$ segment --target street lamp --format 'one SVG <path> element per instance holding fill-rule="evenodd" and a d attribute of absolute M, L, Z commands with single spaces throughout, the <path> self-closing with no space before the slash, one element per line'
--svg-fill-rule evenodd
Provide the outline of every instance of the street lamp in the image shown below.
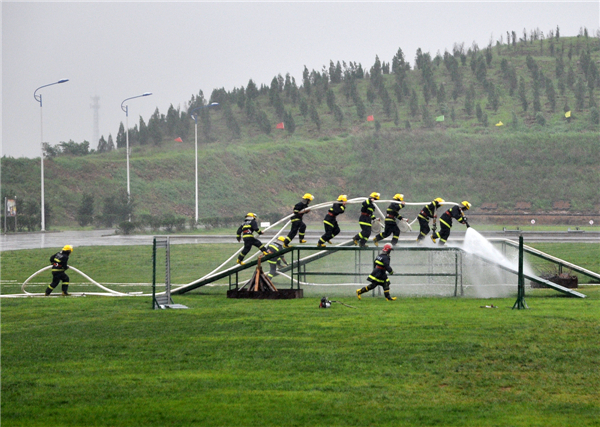
<path fill-rule="evenodd" d="M 195 108 L 189 113 L 195 121 L 195 222 L 198 223 L 199 216 L 198 213 L 198 143 L 197 120 L 197 114 L 192 114 L 196 111 L 206 107 L 218 106 L 220 103 L 214 102 L 207 105 L 203 105 Z"/>
<path fill-rule="evenodd" d="M 128 126 L 128 105 L 122 105 L 127 101 L 133 99 L 148 96 L 153 94 L 150 92 L 145 92 L 143 94 L 125 99 L 121 104 L 121 108 L 126 114 L 126 146 L 127 168 L 127 188 L 128 202 L 130 202 L 130 177 L 129 156 L 129 149 Z"/>
<path fill-rule="evenodd" d="M 43 130 L 43 125 L 42 102 L 42 94 L 36 95 L 37 91 L 41 89 L 52 85 L 64 83 L 70 80 L 68 79 L 63 79 L 50 84 L 44 85 L 38 88 L 34 92 L 34 96 L 35 100 L 39 102 L 40 106 L 40 118 L 41 124 L 40 128 L 41 134 L 41 231 L 45 231 L 45 208 L 44 185 L 44 153 Z"/>

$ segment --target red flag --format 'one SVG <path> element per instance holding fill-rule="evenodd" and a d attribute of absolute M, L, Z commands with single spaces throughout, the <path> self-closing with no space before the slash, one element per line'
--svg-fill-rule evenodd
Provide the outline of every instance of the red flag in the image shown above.
<path fill-rule="evenodd" d="M 375 116 L 371 115 L 367 117 L 367 121 L 374 121 L 374 117 Z"/>
<path fill-rule="evenodd" d="M 184 141 L 180 138 L 182 137 L 179 137 L 174 140 L 174 141 L 178 142 L 182 142 Z"/>
<path fill-rule="evenodd" d="M 284 122 L 280 122 L 282 123 L 278 123 L 276 126 L 277 129 L 284 129 Z"/>

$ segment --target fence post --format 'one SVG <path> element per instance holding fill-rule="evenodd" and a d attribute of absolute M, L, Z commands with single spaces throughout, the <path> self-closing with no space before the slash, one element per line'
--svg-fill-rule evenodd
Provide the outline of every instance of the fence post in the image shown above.
<path fill-rule="evenodd" d="M 524 283 L 523 260 L 523 237 L 520 233 L 519 240 L 519 251 L 518 274 L 518 294 L 517 299 L 514 305 L 513 304 L 513 309 L 527 309 L 528 307 L 525 301 L 525 287 Z"/>

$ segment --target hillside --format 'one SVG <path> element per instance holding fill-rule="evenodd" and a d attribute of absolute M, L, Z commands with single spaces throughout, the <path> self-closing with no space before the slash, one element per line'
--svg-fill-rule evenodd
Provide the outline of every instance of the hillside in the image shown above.
<path fill-rule="evenodd" d="M 248 211 L 284 215 L 301 194 L 308 191 L 316 195 L 318 201 L 330 200 L 343 192 L 354 198 L 377 190 L 388 198 L 401 191 L 408 200 L 421 201 L 440 196 L 450 200 L 469 199 L 477 209 L 488 206 L 499 212 L 510 212 L 520 205 L 532 211 L 550 211 L 558 207 L 573 212 L 598 212 L 600 183 L 598 106 L 600 40 L 586 37 L 552 38 L 463 50 L 461 46 L 432 58 L 428 53 L 417 52 L 416 67 L 410 68 L 400 49 L 390 62 L 376 60 L 368 70 L 356 63 L 332 64 L 321 72 L 305 70 L 305 81 L 297 83 L 287 77 L 275 76 L 270 86 L 249 84 L 233 91 L 215 90 L 208 101 L 200 94 L 191 98 L 189 111 L 209 102 L 218 102 L 220 106 L 198 110 L 200 218 L 236 218 Z M 130 130 L 131 154 L 131 188 L 134 218 L 148 222 L 167 213 L 189 219 L 194 217 L 194 122 L 187 113 L 170 108 L 166 115 L 157 113 Z M 93 199 L 93 214 L 98 218 L 110 210 L 121 212 L 126 184 L 125 150 L 104 148 L 81 157 L 60 153 L 45 161 L 45 195 L 50 209 L 48 225 L 75 225 L 86 194 Z M 2 158 L 2 197 L 17 195 L 23 225 L 29 221 L 35 228 L 39 207 L 39 160 Z M 116 146 L 123 145 L 123 131 L 117 133 Z M 285 122 L 283 131 L 274 125 Z"/>

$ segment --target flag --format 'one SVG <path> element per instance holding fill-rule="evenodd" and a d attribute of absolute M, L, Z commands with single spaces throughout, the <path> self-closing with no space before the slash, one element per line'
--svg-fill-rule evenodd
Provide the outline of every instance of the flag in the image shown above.
<path fill-rule="evenodd" d="M 571 116 L 571 111 L 567 111 L 566 113 L 565 111 L 565 116 L 566 118 L 570 118 Z"/>
<path fill-rule="evenodd" d="M 494 126 L 499 126 L 497 127 L 502 126 L 505 125 L 500 121 Z"/>
<path fill-rule="evenodd" d="M 436 121 L 439 122 L 443 122 L 444 120 L 444 115 L 442 115 L 437 117 L 436 116 Z"/>
<path fill-rule="evenodd" d="M 371 115 L 367 117 L 367 121 L 374 121 L 374 117 L 375 116 Z"/>
<path fill-rule="evenodd" d="M 276 127 L 278 129 L 284 129 L 284 122 L 281 122 L 277 124 Z"/>
<path fill-rule="evenodd" d="M 182 138 L 180 137 L 177 138 L 173 141 L 179 142 L 183 142 Z"/>

